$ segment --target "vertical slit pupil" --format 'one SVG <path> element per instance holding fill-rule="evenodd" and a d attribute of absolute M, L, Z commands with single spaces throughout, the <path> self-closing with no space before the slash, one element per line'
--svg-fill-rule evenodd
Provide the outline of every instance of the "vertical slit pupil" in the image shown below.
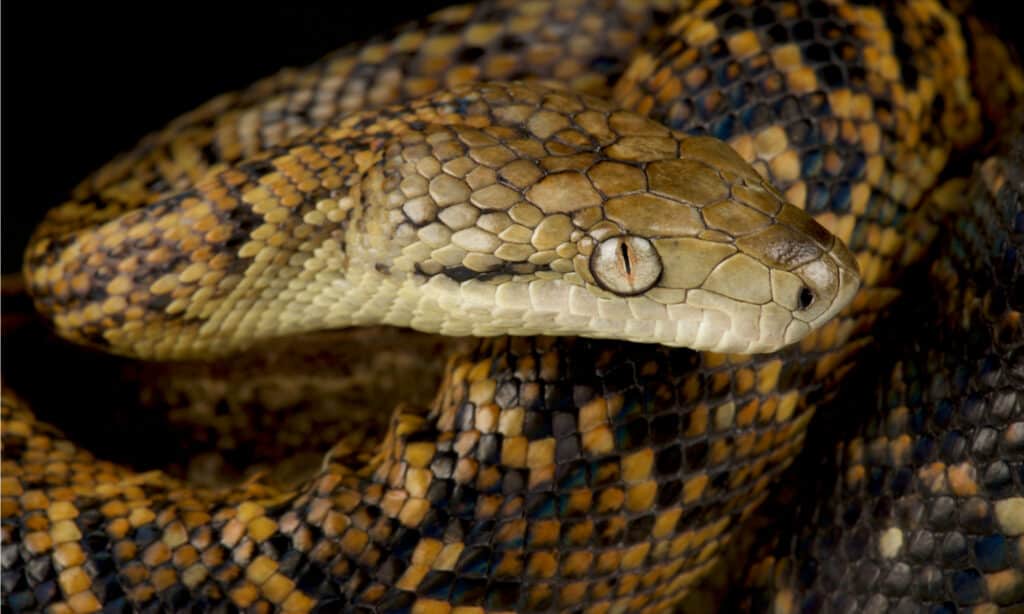
<path fill-rule="evenodd" d="M 629 252 L 629 248 L 626 242 L 622 242 L 620 245 L 620 250 L 624 265 L 624 268 L 627 275 L 631 275 L 631 269 Z"/>

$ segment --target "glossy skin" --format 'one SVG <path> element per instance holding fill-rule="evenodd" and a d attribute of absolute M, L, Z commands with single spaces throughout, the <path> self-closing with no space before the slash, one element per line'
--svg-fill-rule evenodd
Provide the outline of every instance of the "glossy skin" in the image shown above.
<path fill-rule="evenodd" d="M 795 612 L 914 608 L 924 605 L 947 608 L 1019 608 L 1024 599 L 1024 486 L 1019 479 L 1024 457 L 1024 299 L 1024 261 L 1019 256 L 1024 241 L 1024 140 L 1017 131 L 1002 152 L 978 165 L 971 183 L 956 182 L 942 197 L 957 205 L 955 216 L 944 225 L 936 242 L 950 246 L 931 261 L 913 287 L 923 294 L 948 297 L 945 301 L 905 302 L 883 329 L 889 332 L 878 351 L 878 370 L 864 373 L 815 430 L 816 436 L 784 481 L 786 486 L 767 504 L 765 517 L 780 519 L 773 531 L 761 531 L 743 582 L 752 588 L 737 595 L 732 607 L 747 611 Z M 813 462 L 809 459 L 828 459 L 823 468 Z"/>
<path fill-rule="evenodd" d="M 32 295 L 62 335 L 81 341 L 97 340 L 116 352 L 148 358 L 177 358 L 234 351 L 266 338 L 355 325 L 386 324 L 451 335 L 578 335 L 731 352 L 767 352 L 795 342 L 837 315 L 859 288 L 858 264 L 842 243 L 772 189 L 725 144 L 707 137 L 687 137 L 596 99 L 527 84 L 483 84 L 463 87 L 401 106 L 347 116 L 204 179 L 193 189 L 171 196 L 151 195 L 154 202 L 100 223 L 90 220 L 89 205 L 71 202 L 52 212 L 28 247 L 26 273 Z"/>
<path fill-rule="evenodd" d="M 662 28 L 647 7 L 598 2 L 578 6 L 507 3 L 445 11 L 426 32 L 416 25 L 391 41 L 346 51 L 316 67 L 271 79 L 243 95 L 218 101 L 175 125 L 195 139 L 182 144 L 190 164 L 208 165 L 204 151 L 223 152 L 229 162 L 291 131 L 274 110 L 292 109 L 297 124 L 344 105 L 394 100 L 467 79 L 501 79 L 511 65 L 587 88 L 630 67 L 616 89 L 618 101 L 687 133 L 711 134 L 729 143 L 785 196 L 852 247 L 864 285 L 847 311 L 791 347 L 766 355 L 724 355 L 608 341 L 561 338 L 501 338 L 451 359 L 436 400 L 405 408 L 391 420 L 384 443 L 342 441 L 308 480 L 286 494 L 259 480 L 213 494 L 158 474 L 141 475 L 97 459 L 36 419 L 9 395 L 3 431 L 13 477 L 4 490 L 4 541 L 20 544 L 4 564 L 14 582 L 8 603 L 23 608 L 106 602 L 115 607 L 160 608 L 165 604 L 271 610 L 410 608 L 416 612 L 567 610 L 666 611 L 702 580 L 796 455 L 815 409 L 832 395 L 868 341 L 879 312 L 892 299 L 898 272 L 928 245 L 929 235 L 915 227 L 922 202 L 955 145 L 972 143 L 982 129 L 960 22 L 935 2 L 890 3 L 883 7 L 809 2 L 703 3 Z M 174 184 L 190 173 L 161 174 L 166 164 L 115 165 L 83 185 L 78 201 L 100 191 L 135 203 L 159 183 Z M 610 62 L 593 62 L 599 54 L 635 50 L 647 36 L 671 35 L 666 44 Z M 166 161 L 173 150 L 163 134 L 148 141 L 135 160 Z M 230 109 L 278 92 L 282 97 L 250 113 Z M 133 189 L 107 190 L 123 178 Z"/>

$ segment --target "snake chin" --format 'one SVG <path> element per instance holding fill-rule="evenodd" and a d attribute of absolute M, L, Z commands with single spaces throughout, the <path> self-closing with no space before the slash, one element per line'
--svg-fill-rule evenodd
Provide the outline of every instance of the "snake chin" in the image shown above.
<path fill-rule="evenodd" d="M 496 286 L 485 280 L 472 279 L 459 282 L 438 276 L 412 291 L 415 303 L 431 308 L 392 310 L 394 314 L 422 313 L 445 313 L 443 320 L 413 318 L 390 324 L 411 327 L 422 332 L 459 336 L 539 335 L 584 337 L 688 348 L 700 351 L 744 354 L 773 352 L 799 340 L 834 317 L 853 298 L 860 280 L 854 273 L 835 266 L 821 266 L 821 274 L 835 275 L 831 296 L 825 296 L 807 309 L 814 318 L 803 318 L 788 305 L 770 298 L 762 304 L 755 304 L 702 288 L 681 292 L 675 302 L 662 302 L 669 294 L 656 292 L 622 297 L 600 289 L 560 279 L 506 280 Z M 791 302 L 797 301 L 793 288 L 783 287 L 778 293 Z"/>

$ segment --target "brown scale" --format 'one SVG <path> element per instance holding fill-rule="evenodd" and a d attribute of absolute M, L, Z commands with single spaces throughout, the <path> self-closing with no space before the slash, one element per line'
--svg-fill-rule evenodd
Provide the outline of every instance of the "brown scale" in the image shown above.
<path fill-rule="evenodd" d="M 767 479 L 728 470 L 741 458 L 756 465 L 792 452 L 792 423 L 764 423 L 759 434 L 725 456 L 714 450 L 730 448 L 733 408 L 678 413 L 680 402 L 701 395 L 702 377 L 685 374 L 697 355 L 684 350 L 661 350 L 652 357 L 639 346 L 616 349 L 585 340 L 558 349 L 554 339 L 495 341 L 502 351 L 499 363 L 486 345 L 465 361 L 454 361 L 446 374 L 445 392 L 429 414 L 398 413 L 378 458 L 362 471 L 352 472 L 353 450 L 341 441 L 315 479 L 286 496 L 256 481 L 219 494 L 223 501 L 210 507 L 212 491 L 188 490 L 160 474 L 133 474 L 110 463 L 100 463 L 13 404 L 4 421 L 6 451 L 23 460 L 9 469 L 12 498 L 9 512 L 23 521 L 7 538 L 30 545 L 25 563 L 48 555 L 44 534 L 61 544 L 71 535 L 94 543 L 105 534 L 129 584 L 121 587 L 135 602 L 145 602 L 162 588 L 185 586 L 195 598 L 216 600 L 227 585 L 234 603 L 244 606 L 263 600 L 284 606 L 308 604 L 283 577 L 267 584 L 284 561 L 266 549 L 286 544 L 312 557 L 311 567 L 287 572 L 322 579 L 321 564 L 336 578 L 350 578 L 339 595 L 328 581 L 313 592 L 324 604 L 369 603 L 385 610 L 410 603 L 416 593 L 428 593 L 461 603 L 485 600 L 493 610 L 563 608 L 585 595 L 596 603 L 613 600 L 632 608 L 669 603 L 713 561 L 719 534 L 730 525 L 728 514 L 748 515 L 750 494 L 765 491 Z M 227 556 L 226 547 L 239 571 L 208 569 Z M 209 525 L 217 539 L 180 540 Z M 203 570 L 164 562 L 203 560 Z M 66 584 L 76 588 L 79 572 L 65 570 Z M 327 541 L 302 546 L 311 530 Z M 76 485 L 71 489 L 46 486 L 48 480 Z M 94 493 L 86 500 L 74 496 L 75 488 Z M 699 530 L 687 528 L 705 518 L 711 522 Z M 776 439 L 790 443 L 777 449 L 769 445 Z M 54 503 L 71 495 L 76 505 Z M 466 580 L 458 581 L 452 571 L 465 572 Z M 46 508 L 45 519 L 31 510 Z M 163 537 L 150 544 L 147 535 Z M 106 592 L 94 598 L 112 600 Z"/>
<path fill-rule="evenodd" d="M 30 416 L 13 397 L 5 404 L 3 508 L 5 543 L 19 546 L 3 559 L 5 572 L 14 571 L 4 602 L 13 609 L 54 604 L 54 611 L 88 611 L 97 602 L 209 606 L 226 600 L 255 611 L 310 609 L 315 600 L 338 610 L 350 604 L 428 612 L 518 609 L 665 610 L 705 574 L 743 519 L 755 514 L 771 482 L 792 462 L 816 405 L 831 395 L 892 292 L 880 286 L 893 282 L 909 216 L 962 135 L 979 131 L 959 25 L 929 2 L 919 6 L 944 21 L 942 32 L 914 27 L 917 17 L 894 2 L 888 18 L 877 9 L 837 3 L 772 2 L 770 19 L 757 21 L 759 6 L 702 3 L 700 13 L 680 18 L 672 55 L 662 52 L 637 61 L 628 74 L 650 83 L 633 94 L 627 84 L 617 90 L 622 99 L 653 110 L 653 93 L 708 113 L 674 117 L 681 128 L 716 134 L 714 119 L 735 112 L 732 143 L 820 221 L 857 249 L 869 283 L 847 314 L 790 350 L 766 357 L 734 357 L 574 339 L 496 340 L 449 364 L 441 392 L 428 413 L 398 413 L 380 456 L 361 474 L 348 467 L 352 450 L 342 445 L 297 493 L 275 498 L 276 491 L 256 482 L 225 491 L 223 500 L 208 507 L 210 495 L 155 474 L 135 474 L 97 461 Z M 822 38 L 839 45 L 827 61 L 858 82 L 837 86 L 810 66 Z M 782 104 L 781 126 L 755 112 L 748 127 L 740 112 L 768 98 Z M 656 56 L 692 69 L 680 81 L 651 63 Z M 815 189 L 850 195 L 816 211 Z M 280 77 L 253 95 L 294 87 L 293 77 Z M 939 111 L 927 96 L 957 92 Z M 894 49 L 899 24 L 910 48 Z M 802 96 L 794 107 L 783 94 L 787 87 Z M 388 50 L 369 46 L 368 57 L 388 57 Z M 122 480 L 104 488 L 94 484 L 109 475 Z M 916 86 L 906 79 L 909 65 L 918 69 Z M 781 45 L 777 25 L 794 44 Z M 149 197 L 138 183 L 135 202 Z M 808 152 L 820 155 L 806 172 Z"/>
<path fill-rule="evenodd" d="M 686 3 L 679 0 L 657 0 L 632 3 L 612 0 L 578 1 L 525 6 L 514 0 L 453 6 L 363 43 L 346 46 L 308 67 L 284 70 L 241 91 L 225 94 L 174 120 L 164 130 L 145 137 L 137 147 L 97 171 L 72 191 L 72 198 L 83 206 L 68 223 L 77 227 L 83 219 L 94 222 L 111 218 L 166 194 L 191 187 L 211 169 L 264 151 L 311 127 L 322 125 L 341 114 L 397 103 L 469 82 L 526 78 L 568 81 L 574 90 L 603 96 L 641 45 L 659 36 L 658 22 Z M 94 207 L 99 201 L 107 205 L 102 210 Z"/>
<path fill-rule="evenodd" d="M 1024 181 L 1024 145 L 1017 131 L 1002 152 L 978 165 L 971 185 L 960 184 L 956 199 L 945 205 L 957 215 L 943 227 L 937 245 L 950 246 L 927 266 L 916 286 L 922 295 L 945 296 L 945 301 L 905 302 L 885 326 L 894 332 L 878 350 L 879 370 L 863 374 L 829 413 L 831 420 L 814 424 L 815 436 L 784 481 L 802 486 L 782 488 L 771 500 L 764 519 L 784 508 L 771 530 L 762 530 L 755 539 L 744 583 L 750 587 L 728 607 L 783 613 L 809 611 L 915 611 L 923 607 L 1014 613 L 1024 604 L 1024 484 L 1020 480 L 1024 459 L 1024 360 L 1024 300 L 1019 291 L 1024 275 L 1021 258 Z M 824 465 L 807 470 L 813 459 L 827 459 Z"/>
<path fill-rule="evenodd" d="M 143 471 L 156 468 L 200 486 L 229 485 L 256 475 L 276 486 L 292 485 L 318 469 L 324 452 L 341 439 L 360 442 L 368 458 L 385 431 L 390 411 L 404 399 L 429 399 L 437 388 L 444 365 L 421 359 L 425 355 L 442 355 L 470 340 L 421 334 L 399 328 L 371 327 L 300 336 L 263 344 L 230 359 L 165 362 L 136 361 L 68 344 L 44 328 L 39 320 L 31 317 L 31 304 L 17 305 L 19 297 L 5 298 L 3 343 L 6 351 L 23 358 L 4 365 L 4 382 L 35 408 L 37 419 L 56 424 L 78 445 L 102 452 L 106 459 Z M 62 386 L 54 386 L 52 380 L 38 376 L 48 368 L 63 374 Z M 68 406 L 86 408 L 90 411 L 61 411 Z"/>
<path fill-rule="evenodd" d="M 729 149 L 713 139 L 689 137 L 595 99 L 535 86 L 490 83 L 454 89 L 400 106 L 353 114 L 309 133 L 293 145 L 276 148 L 210 175 L 194 188 L 129 212 L 104 224 L 66 231 L 62 223 L 43 222 L 28 248 L 27 279 L 38 306 L 64 336 L 143 358 L 180 358 L 231 351 L 263 339 L 316 330 L 379 322 L 454 335 L 536 331 L 571 334 L 581 331 L 637 341 L 665 341 L 708 349 L 767 350 L 803 336 L 843 307 L 857 290 L 856 264 L 851 254 L 819 225 L 783 200 Z M 659 252 L 656 270 L 638 298 L 573 298 L 613 277 L 593 265 L 610 236 L 637 235 Z M 472 291 L 486 301 L 510 315 L 483 313 L 472 304 L 448 310 L 437 296 L 463 296 Z M 653 322 L 636 336 L 627 336 L 630 313 L 644 307 L 669 328 L 658 335 Z M 723 303 L 699 302 L 701 294 L 713 292 L 724 302 L 725 324 L 702 326 L 700 307 L 719 308 Z M 555 315 L 569 307 L 575 320 L 554 327 L 516 303 L 518 289 L 533 309 Z M 631 172 L 640 178 L 637 186 L 616 188 L 607 176 Z M 514 179 L 517 161 L 536 170 L 521 186 Z M 677 321 L 689 325 L 691 342 L 676 333 Z M 66 204 L 49 218 L 59 220 L 78 206 Z M 801 288 L 813 298 L 805 306 L 797 303 Z M 669 317 L 677 303 L 690 311 Z M 778 242 L 793 246 L 779 253 Z M 516 229 L 529 238 L 509 236 Z"/>

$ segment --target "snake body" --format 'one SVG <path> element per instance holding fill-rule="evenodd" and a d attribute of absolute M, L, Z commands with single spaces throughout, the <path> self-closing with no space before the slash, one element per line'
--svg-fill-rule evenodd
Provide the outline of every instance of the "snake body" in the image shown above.
<path fill-rule="evenodd" d="M 805 278 L 776 297 L 798 308 L 805 283 L 821 300 L 800 344 L 765 355 L 720 354 L 595 339 L 500 337 L 450 361 L 439 393 L 427 409 L 398 411 L 373 461 L 362 466 L 346 444 L 331 450 L 318 473 L 292 492 L 253 482 L 219 491 L 196 489 L 158 473 L 141 474 L 97 459 L 32 414 L 13 394 L 4 394 L 4 599 L 13 610 L 94 611 L 99 609 L 305 611 L 664 611 L 700 581 L 798 452 L 816 405 L 832 396 L 895 290 L 884 287 L 927 247 L 934 226 L 917 210 L 956 148 L 976 143 L 993 104 L 973 80 L 962 21 L 938 3 L 920 1 L 873 7 L 844 2 L 702 3 L 664 21 L 666 6 L 637 3 L 498 3 L 448 9 L 383 41 L 341 51 L 307 70 L 287 72 L 185 116 L 85 182 L 45 223 L 27 257 L 28 281 L 39 304 L 69 336 L 123 352 L 158 357 L 210 350 L 219 330 L 239 346 L 258 331 L 301 330 L 302 317 L 278 307 L 247 320 L 216 319 L 238 285 L 216 286 L 239 268 L 302 271 L 316 256 L 296 247 L 311 236 L 322 195 L 303 195 L 303 179 L 337 168 L 360 168 L 336 185 L 377 197 L 379 218 L 354 206 L 351 228 L 398 228 L 410 214 L 387 197 L 408 188 L 413 199 L 424 196 L 410 169 L 430 156 L 403 155 L 407 149 L 427 150 L 416 126 L 386 108 L 329 123 L 338 113 L 415 97 L 438 139 L 478 153 L 529 132 L 529 118 L 549 110 L 533 135 L 546 145 L 531 159 L 540 174 L 514 197 L 537 204 L 528 191 L 552 177 L 585 176 L 593 187 L 596 164 L 642 165 L 645 187 L 628 190 L 639 199 L 673 196 L 655 185 L 651 165 L 701 163 L 717 178 L 702 185 L 697 200 L 729 185 L 727 205 L 747 204 L 736 188 L 754 188 L 779 211 L 766 228 L 800 229 L 794 244 L 835 269 L 832 277 Z M 591 228 L 566 215 L 574 227 L 557 231 L 547 249 L 530 242 L 532 270 L 491 269 L 468 249 L 417 273 L 478 290 L 520 275 L 583 285 L 597 253 L 578 269 L 573 234 Z M 531 76 L 560 78 L 581 91 L 613 94 L 618 104 L 668 125 L 662 128 L 634 116 L 607 141 L 550 131 L 563 105 L 617 114 L 600 103 L 533 84 L 461 90 L 462 82 Z M 692 327 L 633 332 L 632 338 L 727 350 L 765 350 L 797 339 L 777 324 L 761 325 L 758 317 L 735 317 L 748 331 L 701 339 Z M 665 235 L 639 204 L 617 230 L 653 243 Z M 678 241 L 727 242 L 704 208 Z M 248 241 L 232 240 L 213 210 L 220 204 L 262 216 L 227 224 L 245 231 Z M 218 278 L 210 243 L 240 249 L 261 241 L 259 252 L 223 263 L 228 272 Z M 290 289 L 268 272 L 254 277 L 252 295 L 270 301 Z M 411 243 L 368 246 L 372 264 L 400 263 Z M 762 241 L 749 251 L 772 284 L 780 255 Z M 643 283 L 612 287 L 593 291 L 621 311 Z M 494 109 L 527 97 L 531 113 L 503 126 Z M 358 143 L 347 135 L 361 122 L 398 141 Z M 155 229 L 192 213 L 202 237 Z M 850 271 L 860 270 L 863 289 L 842 314 L 824 323 L 848 298 Z M 704 133 L 728 142 L 758 175 L 709 140 L 685 138 L 683 132 Z M 267 205 L 248 204 L 236 185 L 267 193 Z M 808 212 L 842 244 L 782 204 L 785 199 Z M 126 264 L 144 242 L 158 262 Z M 170 270 L 178 275 L 166 294 L 153 290 Z M 659 249 L 662 279 L 679 271 Z M 450 331 L 496 333 L 477 321 Z M 1001 85 L 1013 91 L 1020 74 L 1010 67 Z M 337 324 L 359 323 L 349 304 Z M 455 129 L 454 116 L 486 120 Z M 765 227 L 748 221 L 728 238 Z M 318 154 L 334 144 L 340 165 Z M 565 158 L 558 167 L 543 166 L 548 156 Z M 455 87 L 455 94 L 428 94 L 439 87 Z M 698 203 L 688 196 L 661 207 Z M 508 332 L 537 332 L 530 322 Z M 634 147 L 609 149 L 635 136 Z M 514 129 L 494 136 L 488 126 Z"/>
<path fill-rule="evenodd" d="M 749 588 L 731 606 L 746 611 L 807 612 L 814 611 L 1018 611 L 1024 602 L 1024 404 L 1024 260 L 1020 256 L 1024 214 L 1024 143 L 1016 130 L 997 154 L 978 164 L 971 184 L 956 192 L 956 215 L 943 227 L 939 245 L 949 246 L 930 262 L 916 287 L 949 300 L 908 303 L 886 328 L 899 331 L 878 348 L 879 369 L 864 374 L 830 413 L 833 419 L 814 424 L 815 435 L 783 483 L 803 485 L 799 493 L 784 487 L 766 507 L 764 518 L 779 518 L 773 531 L 762 533 L 743 575 Z"/>

